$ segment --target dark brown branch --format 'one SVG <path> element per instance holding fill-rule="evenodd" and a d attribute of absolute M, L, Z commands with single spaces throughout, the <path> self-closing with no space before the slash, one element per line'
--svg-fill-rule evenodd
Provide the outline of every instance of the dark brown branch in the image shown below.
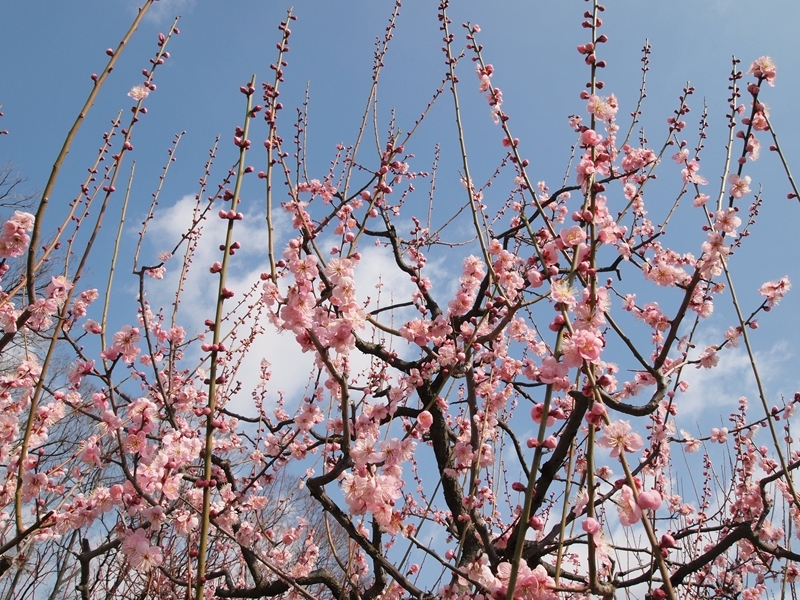
<path fill-rule="evenodd" d="M 222 598 L 252 598 L 273 597 L 286 593 L 294 587 L 287 582 L 280 579 L 251 588 L 237 589 L 229 589 L 217 588 L 215 592 L 216 596 Z M 348 595 L 336 576 L 327 569 L 320 569 L 311 572 L 308 576 L 294 578 L 293 582 L 297 585 L 302 586 L 321 584 L 328 588 L 336 600 L 348 600 Z"/>

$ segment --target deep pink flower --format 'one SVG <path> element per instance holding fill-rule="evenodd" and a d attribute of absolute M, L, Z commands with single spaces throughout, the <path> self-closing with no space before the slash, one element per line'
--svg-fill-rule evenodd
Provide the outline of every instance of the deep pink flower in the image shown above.
<path fill-rule="evenodd" d="M 599 531 L 600 525 L 596 519 L 588 517 L 582 522 L 582 529 L 589 534 L 592 535 Z"/>
<path fill-rule="evenodd" d="M 656 510 L 662 505 L 662 498 L 659 492 L 655 490 L 647 491 L 640 492 L 637 501 L 638 506 L 642 509 L 651 510 Z"/>
<path fill-rule="evenodd" d="M 433 422 L 433 417 L 429 411 L 426 410 L 419 413 L 417 417 L 417 426 L 420 431 L 425 432 L 429 430 Z"/>

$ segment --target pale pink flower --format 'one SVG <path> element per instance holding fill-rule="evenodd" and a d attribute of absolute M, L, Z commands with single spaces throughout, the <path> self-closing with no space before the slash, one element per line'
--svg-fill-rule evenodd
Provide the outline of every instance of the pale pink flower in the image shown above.
<path fill-rule="evenodd" d="M 739 199 L 751 192 L 749 185 L 752 179 L 748 176 L 741 178 L 736 174 L 734 173 L 729 176 L 728 182 L 731 186 L 730 195 L 737 199 Z"/>
<path fill-rule="evenodd" d="M 591 361 L 598 359 L 603 349 L 603 339 L 596 332 L 585 329 L 581 329 L 576 331 L 569 339 L 574 346 L 574 350 L 578 356 L 578 363 L 580 363 L 580 359 Z M 577 364 L 568 366 L 579 366 Z"/>
<path fill-rule="evenodd" d="M 102 332 L 102 329 L 100 324 L 93 320 L 89 319 L 84 323 L 83 328 L 87 333 L 94 334 L 98 334 Z"/>
<path fill-rule="evenodd" d="M 578 225 L 568 228 L 565 228 L 560 231 L 559 236 L 565 247 L 573 247 L 578 245 L 585 241 L 586 237 L 586 232 Z"/>
<path fill-rule="evenodd" d="M 770 86 L 774 86 L 774 81 L 777 69 L 770 56 L 762 56 L 754 61 L 747 72 L 758 78 L 763 78 Z"/>
<path fill-rule="evenodd" d="M 120 331 L 114 334 L 113 339 L 114 341 L 112 349 L 123 355 L 124 362 L 133 362 L 136 356 L 141 351 L 135 345 L 141 338 L 138 328 L 128 325 L 124 325 Z"/>
<path fill-rule="evenodd" d="M 587 111 L 599 120 L 608 122 L 612 121 L 618 110 L 618 105 L 616 97 L 613 94 L 605 98 L 595 95 L 591 95 L 588 101 L 587 107 Z"/>
<path fill-rule="evenodd" d="M 553 580 L 548 576 L 544 567 L 540 564 L 533 570 L 523 561 L 519 566 L 514 594 L 514 600 L 549 600 L 557 597 L 555 593 L 549 591 L 549 587 L 553 584 Z M 506 561 L 497 566 L 497 577 L 502 586 L 501 591 L 506 591 L 512 569 L 512 565 Z"/>
<path fill-rule="evenodd" d="M 377 449 L 378 442 L 372 434 L 369 434 L 363 438 L 358 439 L 351 450 L 351 456 L 356 466 L 359 467 L 381 462 L 384 458 L 383 453 Z"/>
<path fill-rule="evenodd" d="M 9 221 L 10 222 L 16 225 L 16 227 L 21 229 L 25 231 L 32 231 L 34 226 L 35 221 L 35 217 L 31 214 L 26 212 L 16 210 L 14 214 Z"/>
<path fill-rule="evenodd" d="M 148 96 L 150 92 L 149 87 L 145 85 L 136 85 L 131 88 L 127 95 L 137 102 L 142 100 Z"/>
<path fill-rule="evenodd" d="M 682 269 L 672 266 L 661 260 L 660 259 L 657 263 L 645 271 L 645 275 L 648 280 L 652 281 L 658 285 L 666 287 L 681 283 L 687 278 L 686 272 Z"/>
<path fill-rule="evenodd" d="M 538 376 L 539 381 L 546 384 L 553 383 L 558 379 L 566 376 L 569 370 L 567 366 L 559 362 L 552 356 L 546 356 L 543 360 Z"/>
<path fill-rule="evenodd" d="M 728 234 L 733 234 L 741 224 L 741 219 L 737 216 L 737 212 L 735 208 L 730 208 L 728 209 L 718 211 L 715 216 L 714 230 Z"/>
<path fill-rule="evenodd" d="M 709 182 L 698 173 L 700 166 L 696 159 L 694 159 L 687 163 L 686 167 L 681 171 L 684 183 L 689 183 L 699 185 L 705 185 Z"/>
<path fill-rule="evenodd" d="M 759 101 L 756 107 L 757 111 L 752 118 L 752 128 L 756 131 L 769 131 L 769 126 L 768 119 L 770 115 L 767 105 Z"/>
<path fill-rule="evenodd" d="M 757 138 L 752 134 L 750 134 L 746 148 L 748 154 L 748 158 L 752 161 L 754 161 L 758 159 L 760 155 L 760 151 L 761 145 Z"/>
<path fill-rule="evenodd" d="M 617 501 L 620 523 L 624 526 L 630 526 L 636 523 L 640 520 L 642 514 L 641 509 L 636 503 L 632 489 L 627 485 L 622 485 L 621 496 Z"/>
<path fill-rule="evenodd" d="M 102 466 L 102 461 L 101 450 L 98 445 L 96 436 L 91 436 L 90 438 L 82 442 L 81 443 L 82 450 L 79 456 L 80 460 L 89 465 L 100 467 Z"/>
<path fill-rule="evenodd" d="M 742 334 L 742 330 L 738 327 L 730 326 L 724 335 L 725 339 L 729 342 L 732 347 L 738 347 L 738 339 Z"/>
<path fill-rule="evenodd" d="M 83 377 L 89 374 L 91 374 L 94 368 L 94 361 L 83 361 L 79 360 L 71 366 L 68 371 L 68 378 L 69 382 L 77 387 L 80 383 Z"/>
<path fill-rule="evenodd" d="M 556 281 L 551 281 L 551 297 L 554 302 L 565 304 L 570 307 L 574 306 L 576 301 L 574 297 L 575 292 L 567 278 Z"/>
<path fill-rule="evenodd" d="M 154 268 L 150 268 L 145 271 L 148 276 L 152 278 L 160 280 L 164 277 L 166 270 L 164 266 Z"/>
<path fill-rule="evenodd" d="M 684 148 L 672 156 L 672 160 L 679 164 L 684 164 L 687 162 L 689 154 L 689 148 Z"/>
<path fill-rule="evenodd" d="M 681 430 L 685 443 L 685 451 L 688 453 L 694 453 L 698 451 L 701 447 L 701 442 L 683 430 Z"/>
<path fill-rule="evenodd" d="M 154 568 L 160 566 L 163 561 L 161 549 L 155 546 L 151 546 L 148 536 L 144 529 L 139 528 L 124 541 L 121 547 L 122 552 L 128 559 L 132 567 L 140 572 L 147 572 Z"/>
<path fill-rule="evenodd" d="M 603 436 L 597 439 L 597 445 L 602 447 L 611 449 L 611 457 L 618 457 L 621 451 L 628 452 L 634 452 L 640 450 L 644 445 L 642 437 L 637 433 L 632 431 L 629 421 L 620 420 L 606 425 L 603 429 Z"/>
<path fill-rule="evenodd" d="M 719 363 L 719 358 L 717 354 L 716 348 L 712 347 L 707 347 L 704 352 L 700 355 L 699 360 L 698 369 L 701 367 L 708 369 L 715 367 Z"/>
<path fill-rule="evenodd" d="M 723 444 L 727 442 L 727 435 L 729 432 L 727 428 L 723 427 L 724 428 L 712 428 L 710 438 L 712 442 Z"/>
<path fill-rule="evenodd" d="M 651 149 L 645 148 L 632 148 L 627 145 L 623 147 L 625 155 L 622 161 L 622 168 L 627 173 L 632 173 L 649 165 L 656 163 L 658 159 L 657 155 Z M 627 185 L 626 186 L 626 197 L 628 196 Z M 627 199 L 632 199 L 632 195 Z"/>
<path fill-rule="evenodd" d="M 767 307 L 772 308 L 784 297 L 791 287 L 791 285 L 788 276 L 783 276 L 780 280 L 768 282 L 762 285 L 759 290 L 759 293 L 763 296 L 767 298 Z"/>
<path fill-rule="evenodd" d="M 309 432 L 314 424 L 322 422 L 324 418 L 318 406 L 312 403 L 307 402 L 304 403 L 301 411 L 295 418 L 295 423 L 300 431 Z"/>

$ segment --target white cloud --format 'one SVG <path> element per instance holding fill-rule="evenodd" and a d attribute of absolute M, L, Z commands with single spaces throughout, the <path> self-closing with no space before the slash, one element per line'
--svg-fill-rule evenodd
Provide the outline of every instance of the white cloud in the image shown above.
<path fill-rule="evenodd" d="M 699 423 L 704 429 L 703 434 L 707 436 L 709 428 L 728 425 L 728 415 L 738 409 L 738 399 L 744 396 L 750 401 L 751 419 L 756 420 L 763 417 L 753 370 L 745 348 L 741 347 L 733 349 L 724 349 L 719 352 L 719 364 L 712 369 L 685 368 L 681 378 L 689 383 L 689 390 L 675 397 L 678 410 L 677 418 L 679 425 L 695 435 Z M 769 403 L 777 404 L 781 393 L 790 393 L 787 386 L 794 386 L 797 382 L 796 376 L 788 378 L 787 362 L 793 355 L 786 342 L 778 342 L 768 349 L 755 352 L 756 365 Z M 698 344 L 698 348 L 704 348 L 704 344 Z"/>
<path fill-rule="evenodd" d="M 248 341 L 250 345 L 235 378 L 241 382 L 241 390 L 227 407 L 237 412 L 251 413 L 251 392 L 258 386 L 261 360 L 265 359 L 271 364 L 272 378 L 268 387 L 270 400 L 275 400 L 279 391 L 285 395 L 288 411 L 308 386 L 313 366 L 313 355 L 301 351 L 291 332 L 275 330 L 263 313 L 259 325 L 261 330 Z M 203 321 L 212 319 L 215 311 L 218 276 L 209 274 L 209 266 L 222 259 L 218 246 L 224 242 L 227 220 L 218 219 L 216 207 L 202 223 L 202 234 L 191 262 L 191 269 L 183 285 L 177 322 L 191 333 L 204 332 Z M 236 310 L 236 316 L 244 319 L 237 335 L 240 342 L 249 339 L 260 301 L 261 273 L 269 271 L 265 225 L 262 218 L 246 215 L 244 219 L 235 223 L 233 239 L 242 241 L 242 247 L 230 260 L 225 286 L 235 292 L 233 299 L 226 302 L 227 309 L 249 292 L 256 291 L 245 305 Z M 359 302 L 368 311 L 411 300 L 414 287 L 407 275 L 400 274 L 389 249 L 364 245 L 362 258 L 355 270 L 356 289 Z M 140 262 L 153 265 L 155 255 L 175 245 L 191 223 L 195 204 L 194 196 L 186 195 L 170 207 L 160 209 L 146 234 L 149 242 Z M 167 273 L 162 281 L 147 280 L 146 285 L 147 297 L 154 309 L 171 306 L 178 283 L 184 246 L 167 264 Z M 389 311 L 379 314 L 380 321 L 395 329 L 420 314 L 413 308 L 400 308 L 391 317 Z M 357 376 L 370 368 L 370 357 L 353 351 L 350 358 L 351 376 Z M 418 349 L 401 340 L 392 340 L 397 347 L 391 348 L 401 355 L 418 356 Z M 278 212 L 275 231 L 293 232 L 285 215 Z M 286 240 L 276 243 L 276 252 L 279 258 Z M 373 332 L 368 329 L 359 334 L 369 340 L 373 338 Z M 375 340 L 387 335 L 376 330 Z M 317 242 L 321 248 L 327 247 L 323 240 Z"/>
<path fill-rule="evenodd" d="M 144 18 L 149 21 L 165 25 L 169 25 L 175 17 L 183 16 L 193 11 L 196 4 L 196 0 L 157 0 L 150 8 Z M 133 2 L 137 10 L 144 2 L 137 0 Z"/>

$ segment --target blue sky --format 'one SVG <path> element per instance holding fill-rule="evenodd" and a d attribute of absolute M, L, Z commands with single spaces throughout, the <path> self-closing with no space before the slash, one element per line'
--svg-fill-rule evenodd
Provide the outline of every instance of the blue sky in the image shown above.
<path fill-rule="evenodd" d="M 137 172 L 130 223 L 141 220 L 175 132 L 187 131 L 161 198 L 164 208 L 195 192 L 214 135 L 222 135 L 219 169 L 234 161 L 233 128 L 240 123 L 243 104 L 238 88 L 255 73 L 259 82 L 272 77 L 268 65 L 275 60 L 278 26 L 290 4 L 249 0 L 228 1 L 162 0 L 140 28 L 103 90 L 72 149 L 53 197 L 51 218 L 61 214 L 83 178 L 111 118 L 131 104 L 126 95 L 156 49 L 156 34 L 167 30 L 175 14 L 181 14 L 181 34 L 170 44 L 171 59 L 156 73 L 157 90 L 146 100 L 147 112 L 133 138 Z M 687 80 L 696 87 L 685 136 L 692 147 L 704 98 L 708 105 L 710 128 L 701 170 L 715 189 L 724 156 L 724 119 L 731 55 L 741 58 L 743 68 L 760 55 L 771 55 L 778 66 L 777 87 L 763 93 L 790 164 L 800 165 L 800 142 L 794 134 L 800 79 L 795 30 L 800 18 L 800 4 L 789 0 L 678 0 L 670 2 L 609 1 L 603 31 L 610 38 L 599 56 L 607 61 L 604 91 L 618 95 L 622 115 L 633 110 L 639 89 L 641 48 L 647 38 L 653 48 L 642 125 L 652 145 L 662 143 L 666 123 Z M 134 0 L 27 1 L 5 0 L 0 8 L 0 53 L 4 64 L 0 127 L 11 133 L 0 138 L 0 166 L 12 161 L 32 192 L 43 187 L 61 143 L 91 87 L 90 75 L 106 63 L 105 48 L 115 47 L 136 12 Z M 458 45 L 463 44 L 462 21 L 481 24 L 485 59 L 496 67 L 493 83 L 502 88 L 513 131 L 534 166 L 534 177 L 556 188 L 564 174 L 574 135 L 567 125 L 567 115 L 586 109 L 578 95 L 588 74 L 575 47 L 588 39 L 580 15 L 590 5 L 576 0 L 487 2 L 458 0 L 450 12 Z M 284 138 L 290 138 L 291 122 L 308 84 L 310 89 L 309 166 L 312 177 L 323 177 L 338 142 L 353 143 L 368 89 L 374 39 L 382 34 L 393 4 L 387 0 L 326 2 L 297 0 L 285 83 L 282 88 Z M 445 74 L 434 1 L 405 1 L 379 90 L 379 128 L 384 135 L 392 107 L 397 111 L 398 124 L 407 131 Z M 799 203 L 785 199 L 788 188 L 775 155 L 764 152 L 761 160 L 747 168 L 755 183 L 763 183 L 765 203 L 753 235 L 733 260 L 737 287 L 747 308 L 758 302 L 757 286 L 786 274 L 800 283 L 794 248 Z M 443 146 L 438 182 L 437 211 L 462 203 L 455 132 L 449 97 L 442 97 L 414 142 L 415 170 L 429 170 L 436 142 Z M 461 98 L 474 177 L 480 182 L 490 175 L 502 154 L 499 130 L 493 125 L 470 64 L 461 66 Z M 758 348 L 771 355 L 775 371 L 770 391 L 790 393 L 797 387 L 795 341 L 800 330 L 795 316 L 800 306 L 791 294 L 754 334 Z M 700 240 L 697 215 L 670 228 L 670 240 Z M 709 324 L 722 332 L 734 320 L 731 309 L 721 302 Z M 672 185 L 664 188 L 664 207 L 672 203 L 678 169 L 665 163 L 660 172 Z M 245 209 L 257 212 L 264 199 L 254 179 L 245 194 Z M 263 153 L 257 140 L 248 161 L 262 169 Z M 133 230 L 125 240 L 129 254 L 136 240 Z M 660 187 L 648 199 L 656 211 Z M 696 245 L 680 249 L 700 253 Z M 102 274 L 102 260 L 93 266 Z"/>

